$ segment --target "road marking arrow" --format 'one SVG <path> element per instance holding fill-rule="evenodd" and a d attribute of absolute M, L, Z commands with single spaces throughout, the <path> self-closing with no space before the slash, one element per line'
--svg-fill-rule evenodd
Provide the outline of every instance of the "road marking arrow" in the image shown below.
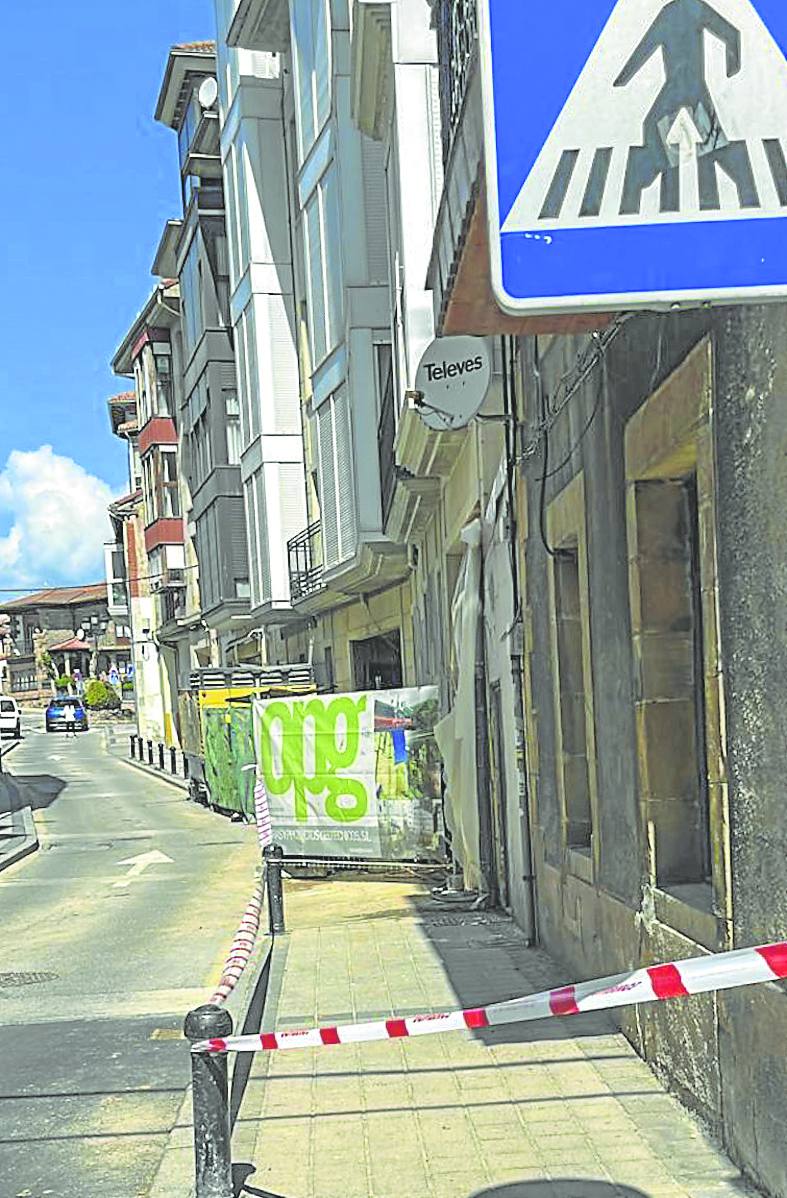
<path fill-rule="evenodd" d="M 174 863 L 173 859 L 158 850 L 151 850 L 146 852 L 118 862 L 119 865 L 127 865 L 131 866 L 126 876 L 113 884 L 114 888 L 126 887 L 132 878 L 141 875 L 149 865 L 159 863 Z"/>

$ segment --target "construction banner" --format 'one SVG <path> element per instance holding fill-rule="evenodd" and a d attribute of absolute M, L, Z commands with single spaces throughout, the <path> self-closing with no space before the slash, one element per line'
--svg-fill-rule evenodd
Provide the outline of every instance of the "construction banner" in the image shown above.
<path fill-rule="evenodd" d="M 274 843 L 282 846 L 287 855 L 311 858 L 356 858 L 401 861 L 442 861 L 443 852 L 441 804 L 441 759 L 433 734 L 439 706 L 436 687 L 411 688 L 254 701 L 254 733 L 258 767 L 268 792 Z"/>

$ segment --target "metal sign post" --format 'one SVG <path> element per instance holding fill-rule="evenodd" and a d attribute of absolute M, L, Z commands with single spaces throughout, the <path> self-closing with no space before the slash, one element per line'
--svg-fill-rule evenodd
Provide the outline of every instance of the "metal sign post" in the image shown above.
<path fill-rule="evenodd" d="M 542 314 L 756 301 L 784 297 L 787 291 L 787 9 L 781 0 L 557 0 L 547 5 L 522 4 L 520 0 L 479 0 L 492 283 L 498 303 L 511 314 Z"/>

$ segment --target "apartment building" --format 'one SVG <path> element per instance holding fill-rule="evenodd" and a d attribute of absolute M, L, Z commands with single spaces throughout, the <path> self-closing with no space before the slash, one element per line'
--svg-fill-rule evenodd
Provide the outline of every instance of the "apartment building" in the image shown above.
<path fill-rule="evenodd" d="M 135 704 L 140 734 L 147 739 L 164 738 L 164 693 L 153 633 L 157 628 L 156 612 L 151 588 L 145 540 L 145 512 L 142 487 L 142 465 L 139 447 L 139 413 L 137 391 L 133 390 L 117 394 L 108 400 L 108 411 L 112 433 L 126 443 L 128 456 L 127 493 L 111 503 L 108 513 L 115 540 L 105 546 L 105 557 L 109 610 L 111 615 L 125 604 L 130 635 Z"/>
<path fill-rule="evenodd" d="M 225 664 L 229 645 L 247 630 L 251 591 L 240 468 L 241 420 L 229 302 L 230 271 L 219 141 L 215 42 L 193 42 L 170 49 L 155 112 L 156 119 L 177 133 L 183 217 L 167 221 L 152 268 L 154 276 L 178 278 L 180 291 L 178 424 L 181 442 L 181 472 L 189 497 L 188 529 L 199 566 L 201 618 L 215 644 L 215 664 Z"/>
<path fill-rule="evenodd" d="M 110 416 L 114 433 L 129 443 L 129 493 L 110 508 L 113 525 L 122 530 L 134 650 L 140 735 L 172 744 L 178 744 L 178 685 L 200 655 L 209 660 L 211 649 L 209 637 L 201 624 L 200 592 L 196 553 L 186 524 L 191 504 L 181 464 L 182 448 L 178 422 L 182 366 L 179 284 L 170 278 L 157 284 L 118 348 L 111 364 L 116 374 L 133 380 L 134 392 L 122 403 L 110 400 Z"/>
<path fill-rule="evenodd" d="M 399 684 L 414 678 L 407 551 L 385 534 L 377 430 L 392 355 L 382 147 L 353 124 L 350 73 L 350 15 L 348 5 L 311 0 L 293 5 L 217 3 L 219 42 L 226 43 L 227 115 L 222 137 L 227 190 L 237 190 L 239 214 L 248 213 L 249 236 L 266 256 L 235 294 L 239 320 L 253 277 L 274 308 L 287 312 L 283 382 L 261 377 L 258 362 L 266 360 L 265 314 L 256 298 L 257 342 L 264 347 L 255 364 L 247 324 L 238 354 L 249 382 L 248 439 L 268 412 L 283 423 L 281 436 L 294 438 L 287 464 L 298 468 L 297 509 L 261 514 L 259 485 L 247 497 L 250 534 L 256 516 L 259 570 L 265 571 L 265 545 L 259 530 L 268 530 L 268 562 L 282 579 L 279 532 L 301 520 L 287 544 L 286 602 L 279 610 L 283 655 L 293 661 L 312 654 L 318 677 L 324 686 L 340 689 Z M 267 122 L 253 134 L 247 117 L 253 97 Z M 260 414 L 253 413 L 253 377 L 258 378 Z M 268 581 L 261 577 L 255 594 L 264 600 Z M 275 489 L 265 488 L 266 502 L 277 503 Z M 262 157 L 266 144 L 263 127 L 275 151 Z M 295 405 L 296 364 L 300 403 Z M 235 238 L 242 247 L 242 220 Z M 237 76 L 241 98 L 232 88 Z"/>
<path fill-rule="evenodd" d="M 291 243 L 287 193 L 287 162 L 282 130 L 283 78 L 278 54 L 232 49 L 220 38 L 218 52 L 219 101 L 221 118 L 221 145 L 230 253 L 230 308 L 236 355 L 240 402 L 240 464 L 248 538 L 252 635 L 236 643 L 236 660 L 280 660 L 286 653 L 279 629 L 292 618 L 286 545 L 307 519 Z M 220 29 L 226 28 L 231 15 L 227 4 L 219 5 L 216 12 Z"/>

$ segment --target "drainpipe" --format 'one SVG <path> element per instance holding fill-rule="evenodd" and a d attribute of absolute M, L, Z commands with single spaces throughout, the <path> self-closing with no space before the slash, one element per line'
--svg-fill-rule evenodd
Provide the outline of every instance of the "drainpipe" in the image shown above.
<path fill-rule="evenodd" d="M 518 526 L 514 487 L 514 472 L 516 468 L 516 440 L 519 423 L 515 374 L 515 359 L 513 338 L 509 338 L 508 355 L 506 348 L 506 339 L 503 335 L 501 342 L 503 373 L 503 403 L 505 416 L 506 476 L 514 619 L 511 635 L 511 652 L 510 661 L 514 695 L 515 745 L 517 781 L 517 791 L 524 872 L 522 880 L 525 884 L 525 918 L 523 930 L 529 943 L 536 943 L 538 938 L 537 923 L 536 887 L 533 864 L 527 767 L 522 659 L 524 648 L 522 601 L 519 566 Z"/>
<path fill-rule="evenodd" d="M 481 524 L 480 519 L 478 523 L 479 547 L 479 584 L 475 671 L 475 738 L 476 780 L 479 826 L 479 862 L 482 876 L 489 899 L 489 905 L 495 905 L 498 899 L 498 889 L 495 865 L 491 805 L 486 674 L 485 621 L 485 570 Z"/>

